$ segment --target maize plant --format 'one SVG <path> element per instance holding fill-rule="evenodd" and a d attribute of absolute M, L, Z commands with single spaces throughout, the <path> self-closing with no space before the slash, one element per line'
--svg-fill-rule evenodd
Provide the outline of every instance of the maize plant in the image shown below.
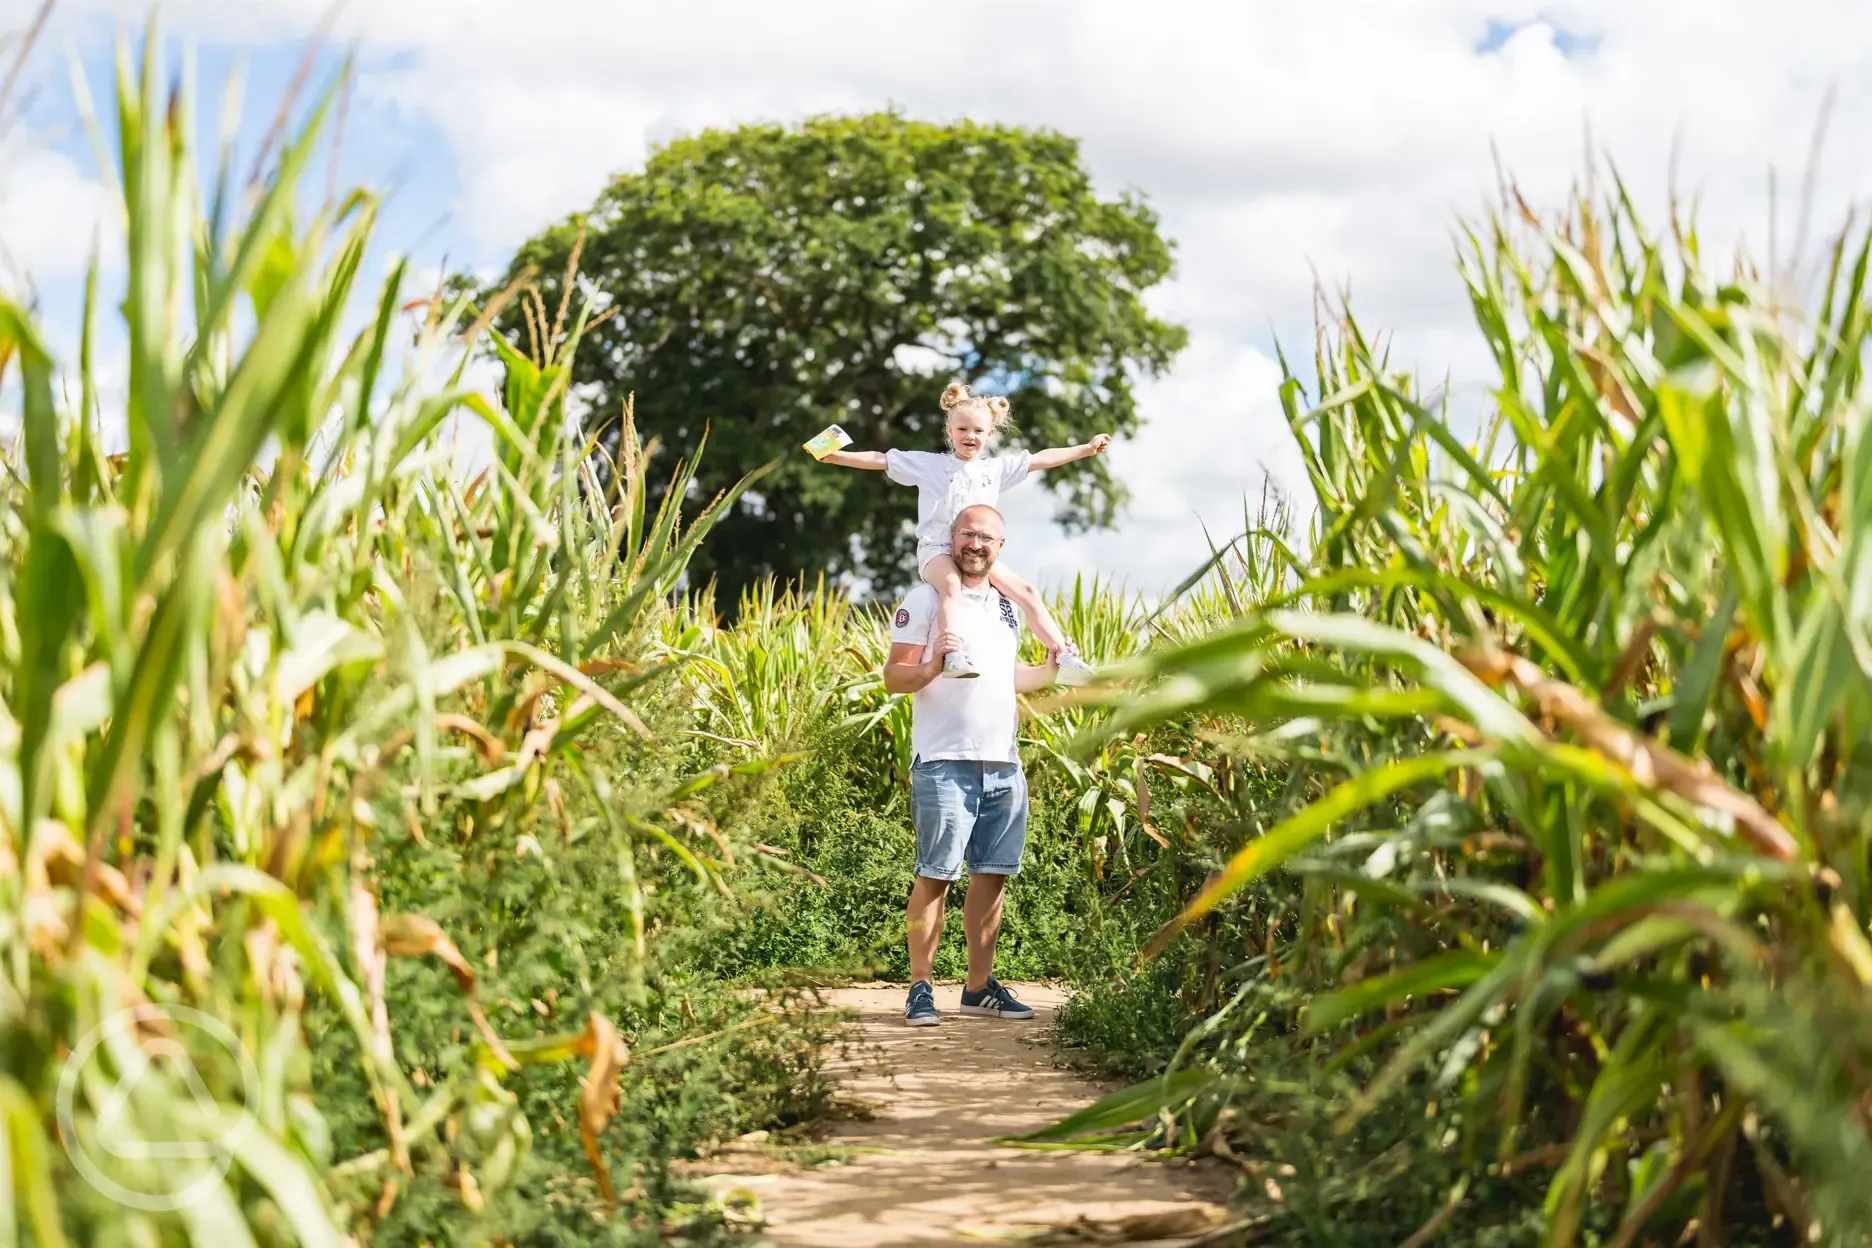
<path fill-rule="evenodd" d="M 1145 953 L 1221 936 L 1212 922 L 1294 873 L 1308 888 L 1305 930 L 1282 947 L 1303 984 L 1291 1022 L 1319 1088 L 1338 1087 L 1344 1130 L 1386 1106 L 1456 1106 L 1426 1145 L 1462 1173 L 1424 1237 L 1471 1216 L 1477 1184 L 1545 1168 L 1541 1229 L 1548 1244 L 1757 1241 L 1861 1243 L 1871 1230 L 1872 953 L 1867 840 L 1872 821 L 1872 426 L 1863 374 L 1872 232 L 1850 227 L 1835 240 L 1817 297 L 1793 307 L 1746 261 L 1717 277 L 1687 222 L 1654 236 L 1619 188 L 1603 202 L 1588 190 L 1552 221 L 1519 208 L 1463 233 L 1462 272 L 1496 371 L 1479 422 L 1417 392 L 1349 314 L 1323 336 L 1312 388 L 1289 374 L 1281 393 L 1319 504 L 1302 555 L 1273 533 L 1279 575 L 1237 602 L 1239 619 L 1131 662 L 1093 701 L 1106 712 L 1077 746 L 1083 759 L 1159 725 L 1237 724 L 1208 757 L 1291 768 L 1284 795 Z M 1115 1110 L 1062 1126 L 1068 1135 L 1155 1113 L 1245 1124 L 1279 1099 L 1205 1057 L 1216 1027 L 1204 1024 L 1167 1073 Z M 1248 967 L 1242 993 L 1271 991 L 1266 961 Z M 1267 1033 L 1231 1058 L 1253 1072 Z"/>
<path fill-rule="evenodd" d="M 648 510 L 647 455 L 625 423 L 625 458 L 601 490 L 565 409 L 568 372 L 585 314 L 515 288 L 547 328 L 529 354 L 482 333 L 497 309 L 409 298 L 401 262 L 361 307 L 356 295 L 379 204 L 363 191 L 318 205 L 305 184 L 339 85 L 329 87 L 254 182 L 238 184 L 226 153 L 201 194 L 188 79 L 171 93 L 153 29 L 139 66 L 120 48 L 112 129 L 123 229 L 128 386 L 122 410 L 105 411 L 93 358 L 103 303 L 92 266 L 75 387 L 66 387 L 30 310 L 0 298 L 0 361 L 20 405 L 21 441 L 0 491 L 0 1172 L 0 1243 L 337 1243 L 364 1230 L 415 1176 L 434 1175 L 475 1212 L 510 1183 L 533 1135 L 508 1078 L 525 1066 L 579 1060 L 588 1070 L 577 1125 L 605 1198 L 614 1194 L 601 1140 L 621 1069 L 634 1060 L 616 1024 L 596 1010 L 553 1029 L 504 1035 L 476 992 L 495 959 L 464 956 L 465 928 L 387 908 L 375 858 L 393 847 L 459 846 L 528 815 L 605 844 L 640 967 L 644 951 L 643 884 L 659 861 L 717 884 L 723 858 L 677 809 L 734 769 L 705 770 L 635 799 L 582 759 L 592 742 L 648 734 L 634 702 L 666 673 L 647 640 L 696 545 L 733 494 L 679 522 L 692 464 L 679 467 L 661 508 Z M 456 1020 L 473 1056 L 443 1077 L 412 1078 L 394 1044 L 401 1007 L 386 994 L 387 961 L 415 957 L 444 965 L 459 991 Z M 311 1084 L 306 1016 L 316 1008 L 348 1033 L 379 1121 L 377 1150 L 334 1157 L 325 1090 Z M 505 384 L 499 397 L 424 382 L 440 359 L 485 344 L 497 354 Z M 451 420 L 485 424 L 494 451 L 469 482 L 437 434 Z"/>
<path fill-rule="evenodd" d="M 804 743 L 808 735 L 850 698 L 854 683 L 866 685 L 882 667 L 882 633 L 873 617 L 821 583 L 810 589 L 779 589 L 770 581 L 756 584 L 742 593 L 735 626 L 725 630 L 716 625 L 711 593 L 691 594 L 680 617 L 671 620 L 665 645 L 671 657 L 685 661 L 704 728 L 695 730 L 737 747 L 769 753 Z"/>

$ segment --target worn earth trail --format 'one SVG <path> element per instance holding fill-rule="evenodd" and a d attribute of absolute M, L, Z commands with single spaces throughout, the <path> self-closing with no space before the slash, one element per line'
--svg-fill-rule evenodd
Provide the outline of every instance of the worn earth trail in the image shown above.
<path fill-rule="evenodd" d="M 823 1146 L 868 1150 L 844 1165 L 813 1169 L 753 1166 L 747 1154 L 726 1153 L 707 1163 L 703 1183 L 721 1193 L 739 1188 L 756 1195 L 766 1225 L 758 1238 L 775 1245 L 827 1248 L 1045 1243 L 1195 1244 L 1222 1221 L 1233 1172 L 1212 1164 L 1158 1164 L 1133 1155 L 1037 1151 L 996 1146 L 993 1137 L 1032 1131 L 1078 1110 L 1110 1091 L 1057 1064 L 1047 1029 L 1066 994 L 1042 984 L 1012 985 L 1039 1015 L 1024 1024 L 957 1014 L 958 986 L 937 987 L 942 1026 L 911 1029 L 902 1024 L 905 989 L 898 985 L 857 986 L 830 994 L 833 1003 L 857 1010 L 862 1041 L 838 1072 L 847 1095 L 870 1108 L 870 1118 L 838 1123 Z"/>

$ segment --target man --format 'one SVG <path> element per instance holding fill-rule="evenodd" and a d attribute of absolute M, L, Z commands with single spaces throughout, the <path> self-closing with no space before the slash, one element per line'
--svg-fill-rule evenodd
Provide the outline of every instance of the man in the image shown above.
<path fill-rule="evenodd" d="M 1013 603 L 988 584 L 988 575 L 1005 542 L 1002 517 L 994 507 L 976 504 L 959 513 L 951 528 L 951 551 L 964 589 L 954 633 L 938 633 L 938 594 L 927 583 L 914 589 L 896 611 L 883 683 L 891 693 L 913 695 L 912 811 L 917 840 L 916 877 L 907 908 L 908 945 L 913 980 L 905 1013 L 908 1026 L 939 1025 L 931 978 L 949 889 L 966 865 L 972 877 L 965 905 L 968 974 L 960 1011 L 1005 1019 L 1032 1019 L 1034 1013 L 991 975 L 1007 878 L 1019 872 L 1025 844 L 1029 797 L 1017 749 L 1017 695 L 1055 683 L 1056 669 L 1016 665 L 1022 617 Z M 944 655 L 965 648 L 980 675 L 976 680 L 943 679 Z"/>

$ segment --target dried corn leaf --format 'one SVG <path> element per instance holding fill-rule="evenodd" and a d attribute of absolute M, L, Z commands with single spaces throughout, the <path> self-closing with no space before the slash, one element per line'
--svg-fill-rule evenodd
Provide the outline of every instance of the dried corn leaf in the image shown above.
<path fill-rule="evenodd" d="M 595 1011 L 585 1032 L 580 1038 L 578 1051 L 591 1061 L 580 1096 L 579 1120 L 581 1140 L 606 1203 L 615 1204 L 615 1192 L 597 1140 L 616 1108 L 619 1094 L 619 1076 L 629 1060 L 629 1051 L 611 1022 Z"/>
<path fill-rule="evenodd" d="M 474 994 L 477 978 L 473 967 L 436 921 L 425 915 L 410 913 L 398 913 L 383 917 L 379 938 L 383 949 L 389 956 L 400 957 L 434 956 L 450 968 L 466 998 L 465 1005 L 477 1030 L 495 1058 L 510 1069 L 517 1068 L 519 1063 L 492 1027 Z"/>

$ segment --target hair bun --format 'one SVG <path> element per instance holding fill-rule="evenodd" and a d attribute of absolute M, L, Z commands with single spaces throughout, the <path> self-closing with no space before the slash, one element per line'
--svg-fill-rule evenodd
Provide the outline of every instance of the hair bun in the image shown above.
<path fill-rule="evenodd" d="M 966 383 L 952 382 L 943 390 L 940 400 L 941 409 L 946 413 L 953 413 L 964 408 L 980 411 L 986 415 L 995 433 L 1004 433 L 1012 428 L 1010 401 L 1005 396 L 976 394 Z"/>

